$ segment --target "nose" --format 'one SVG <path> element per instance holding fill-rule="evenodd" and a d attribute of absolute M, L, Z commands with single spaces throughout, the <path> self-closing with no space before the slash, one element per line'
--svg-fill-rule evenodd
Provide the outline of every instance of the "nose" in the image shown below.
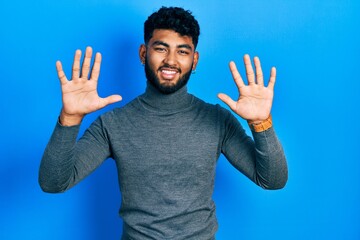
<path fill-rule="evenodd" d="M 175 51 L 169 51 L 165 58 L 164 59 L 164 63 L 168 64 L 169 65 L 176 65 L 177 59 L 176 61 L 176 56 Z"/>

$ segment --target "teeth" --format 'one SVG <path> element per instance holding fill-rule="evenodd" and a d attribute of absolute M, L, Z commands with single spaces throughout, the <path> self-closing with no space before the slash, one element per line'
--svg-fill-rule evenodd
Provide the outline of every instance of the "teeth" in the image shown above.
<path fill-rule="evenodd" d="M 176 74 L 176 71 L 166 70 L 162 70 L 163 73 L 168 74 Z"/>

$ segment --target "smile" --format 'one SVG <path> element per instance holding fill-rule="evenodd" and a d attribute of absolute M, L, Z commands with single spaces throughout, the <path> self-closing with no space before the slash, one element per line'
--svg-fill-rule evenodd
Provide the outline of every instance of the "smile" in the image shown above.
<path fill-rule="evenodd" d="M 179 70 L 175 69 L 165 68 L 161 68 L 160 71 L 161 78 L 165 80 L 170 80 L 168 81 L 174 80 L 179 72 Z"/>
<path fill-rule="evenodd" d="M 178 72 L 174 70 L 161 70 L 162 73 L 172 75 L 170 74 L 175 74 Z"/>

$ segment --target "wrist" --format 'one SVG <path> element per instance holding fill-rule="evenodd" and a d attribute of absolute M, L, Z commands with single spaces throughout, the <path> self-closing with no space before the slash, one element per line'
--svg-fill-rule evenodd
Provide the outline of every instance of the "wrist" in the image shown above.
<path fill-rule="evenodd" d="M 84 115 L 67 114 L 62 110 L 60 115 L 59 118 L 59 123 L 63 126 L 72 126 L 79 125 L 81 123 L 84 116 Z"/>
<path fill-rule="evenodd" d="M 266 119 L 262 121 L 251 121 L 249 120 L 247 121 L 249 126 L 252 131 L 257 132 L 262 132 L 267 130 L 272 127 L 272 118 L 270 114 L 269 117 Z"/>

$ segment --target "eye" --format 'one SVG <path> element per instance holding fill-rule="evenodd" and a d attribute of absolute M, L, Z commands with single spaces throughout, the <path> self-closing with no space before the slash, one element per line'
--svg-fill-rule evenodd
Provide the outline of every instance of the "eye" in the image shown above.
<path fill-rule="evenodd" d="M 187 55 L 190 53 L 188 51 L 184 50 L 180 50 L 177 52 L 181 55 Z"/>
<path fill-rule="evenodd" d="M 155 51 L 162 53 L 166 51 L 166 49 L 161 47 L 157 47 L 156 46 Z"/>

